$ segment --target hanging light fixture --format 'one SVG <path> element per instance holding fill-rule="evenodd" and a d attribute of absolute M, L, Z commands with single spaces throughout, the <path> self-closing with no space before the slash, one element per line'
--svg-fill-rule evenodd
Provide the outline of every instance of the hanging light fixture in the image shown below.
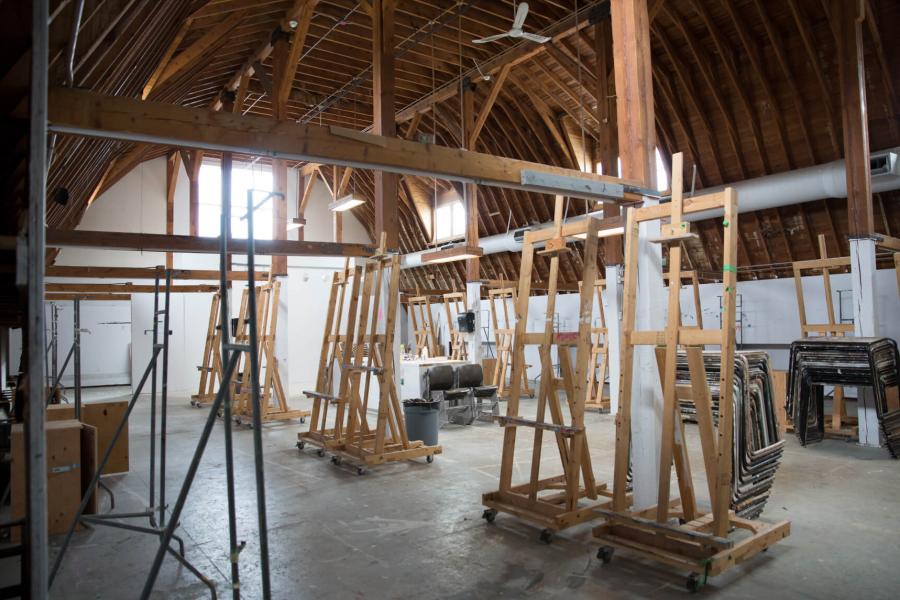
<path fill-rule="evenodd" d="M 329 204 L 329 209 L 334 212 L 343 212 L 365 203 L 365 200 L 356 197 L 352 194 L 348 194 L 348 195 L 334 201 Z"/>
<path fill-rule="evenodd" d="M 422 263 L 437 264 L 482 257 L 484 253 L 482 248 L 477 246 L 468 246 L 463 243 L 458 245 L 446 246 L 432 252 L 426 253 L 422 255 Z"/>

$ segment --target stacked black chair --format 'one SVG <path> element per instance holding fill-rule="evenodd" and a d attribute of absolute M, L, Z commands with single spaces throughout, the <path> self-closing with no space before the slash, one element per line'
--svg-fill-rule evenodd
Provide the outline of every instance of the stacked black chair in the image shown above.
<path fill-rule="evenodd" d="M 748 352 L 742 351 L 735 354 L 734 401 L 734 431 L 732 493 L 731 506 L 737 515 L 746 518 L 757 518 L 762 511 L 768 498 L 783 452 L 784 441 L 780 437 L 774 402 L 768 354 L 761 352 Z M 711 400 L 714 421 L 718 422 L 718 407 L 720 392 L 721 355 L 717 352 L 704 352 L 703 358 Z M 690 376 L 686 354 L 679 352 L 677 366 L 677 384 L 690 385 Z M 679 404 L 684 421 L 694 421 L 696 417 L 696 408 L 690 399 L 682 399 Z"/>
<path fill-rule="evenodd" d="M 481 364 L 466 364 L 460 366 L 457 371 L 457 384 L 459 388 L 467 388 L 471 390 L 474 400 L 473 410 L 475 419 L 492 421 L 494 417 L 499 415 L 499 402 L 497 396 L 498 385 L 483 385 L 483 370 Z"/>
<path fill-rule="evenodd" d="M 824 386 L 869 387 L 874 391 L 876 412 L 886 445 L 892 457 L 897 459 L 900 452 L 900 376 L 898 370 L 900 359 L 896 342 L 889 338 L 855 338 L 821 337 L 798 340 L 792 343 L 791 349 L 786 409 L 793 419 L 795 431 L 802 445 L 818 442 L 824 438 L 826 423 L 824 408 Z"/>
<path fill-rule="evenodd" d="M 456 385 L 456 373 L 453 367 L 449 365 L 440 365 L 428 369 L 427 374 L 428 399 L 439 402 L 440 414 L 440 423 L 442 427 L 449 423 L 464 425 L 471 424 L 475 418 L 473 397 L 470 388 L 462 388 Z"/>

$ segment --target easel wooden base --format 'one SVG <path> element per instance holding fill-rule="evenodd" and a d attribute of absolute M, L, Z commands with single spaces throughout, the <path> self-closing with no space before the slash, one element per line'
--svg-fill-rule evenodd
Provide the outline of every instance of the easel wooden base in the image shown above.
<path fill-rule="evenodd" d="M 694 520 L 682 525 L 656 523 L 654 519 L 657 510 L 655 506 L 638 512 L 623 514 L 610 511 L 596 511 L 608 521 L 593 529 L 593 535 L 607 545 L 600 548 L 597 557 L 605 563 L 610 562 L 615 548 L 623 549 L 682 570 L 690 571 L 686 586 L 691 591 L 697 591 L 706 584 L 707 580 L 764 551 L 790 534 L 790 521 L 782 521 L 773 524 L 740 518 L 730 511 L 729 516 L 731 534 L 726 539 L 712 534 L 713 522 L 712 513 L 698 513 Z M 681 504 L 676 500 L 669 514 L 674 518 L 683 518 L 683 512 L 677 507 Z"/>
<path fill-rule="evenodd" d="M 375 440 L 374 432 L 362 436 L 362 440 L 353 446 L 348 446 L 343 440 L 335 437 L 333 428 L 322 432 L 304 432 L 298 433 L 297 448 L 303 450 L 307 444 L 317 448 L 317 453 L 321 458 L 329 451 L 332 455 L 331 461 L 336 464 L 341 464 L 346 461 L 357 466 L 360 474 L 364 474 L 364 467 L 393 462 L 425 457 L 428 463 L 433 462 L 434 455 L 441 454 L 443 449 L 440 445 L 432 446 L 427 446 L 421 441 L 410 441 L 406 449 L 401 443 L 386 442 L 382 452 L 378 453 L 374 452 Z"/>
<path fill-rule="evenodd" d="M 489 522 L 493 522 L 498 512 L 507 513 L 543 528 L 540 538 L 544 543 L 550 543 L 553 533 L 597 518 L 595 509 L 604 508 L 610 504 L 612 495 L 608 490 L 606 484 L 596 484 L 594 490 L 596 498 L 588 498 L 586 489 L 580 489 L 579 502 L 588 501 L 573 510 L 566 510 L 565 476 L 561 475 L 538 481 L 538 491 L 559 490 L 556 494 L 538 495 L 538 502 L 529 498 L 530 483 L 512 486 L 508 491 L 499 490 L 483 494 L 481 503 L 487 507 L 482 516 Z"/>
<path fill-rule="evenodd" d="M 601 413 L 608 413 L 610 410 L 610 399 L 608 396 L 604 396 L 599 402 L 595 401 L 587 402 L 585 404 L 585 410 L 595 410 Z"/>

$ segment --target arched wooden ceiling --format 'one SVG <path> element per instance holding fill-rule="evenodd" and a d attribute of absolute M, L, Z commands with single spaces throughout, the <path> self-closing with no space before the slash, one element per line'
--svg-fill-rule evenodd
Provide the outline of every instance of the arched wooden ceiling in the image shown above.
<path fill-rule="evenodd" d="M 649 0 L 658 145 L 666 163 L 672 152 L 684 151 L 688 182 L 696 164 L 698 188 L 834 161 L 843 155 L 835 50 L 827 0 Z M 138 97 L 167 54 L 176 56 L 232 19 L 233 26 L 189 68 L 152 90 L 148 98 L 202 108 L 211 104 L 234 74 L 273 33 L 294 0 L 87 0 L 76 58 L 75 85 L 107 93 Z M 614 82 L 598 68 L 598 50 L 607 44 L 605 2 L 532 0 L 526 28 L 539 32 L 572 16 L 577 7 L 596 6 L 571 35 L 542 47 L 513 67 L 489 115 L 475 150 L 575 168 L 583 156 L 602 153 L 604 104 L 615 111 Z M 465 75 L 477 74 L 476 67 L 512 45 L 510 41 L 478 46 L 470 40 L 509 28 L 513 3 L 499 0 L 399 0 L 396 18 L 396 108 L 397 112 Z M 371 21 L 364 1 L 321 0 L 315 8 L 288 104 L 288 118 L 363 129 L 371 124 Z M 741 274 L 746 278 L 786 275 L 785 263 L 816 256 L 816 235 L 826 234 L 831 255 L 848 254 L 845 199 L 823 199 L 812 203 L 748 213 L 740 219 L 739 267 L 767 265 Z M 865 55 L 871 149 L 899 146 L 898 102 L 900 41 L 894 33 L 900 26 L 900 3 L 889 0 L 866 0 Z M 122 174 L 122 164 L 109 166 L 114 157 L 152 158 L 167 150 L 147 147 L 137 154 L 128 143 L 59 137 L 49 177 L 48 194 L 65 187 L 71 196 L 68 204 L 48 203 L 48 226 L 75 227 L 102 179 Z M 2 99 L 14 140 L 25 134 L 20 115 L 27 87 L 27 13 L 16 0 L 0 0 L 0 22 L 13 50 L 3 56 Z M 479 235 L 485 236 L 552 219 L 552 198 L 520 191 L 479 188 Z M 406 176 L 401 187 L 401 246 L 404 253 L 424 248 L 430 243 L 428 228 L 416 207 L 429 206 L 435 186 L 448 188 L 451 184 Z M 461 112 L 459 94 L 436 103 L 417 123 L 417 133 L 432 134 L 439 145 L 460 146 Z M 700 243 L 689 246 L 685 265 L 713 276 L 721 271 L 721 244 L 713 222 L 699 223 Z M 403 285 L 430 288 L 459 287 L 464 280 L 463 264 L 453 263 L 406 270 Z M 52 83 L 64 80 L 63 50 L 69 36 L 72 9 L 63 2 L 51 3 L 60 10 L 51 27 Z M 900 230 L 899 193 L 875 195 L 877 229 L 892 236 Z M 265 75 L 252 77 L 243 111 L 254 114 L 273 114 L 264 81 L 271 78 L 271 59 L 262 63 Z M 517 278 L 518 254 L 502 253 L 482 259 L 483 278 Z M 5 181 L 21 195 L 25 143 L 7 145 Z M 352 184 L 358 193 L 372 197 L 372 172 L 354 171 Z M 575 281 L 581 271 L 578 251 L 562 262 L 564 280 Z M 375 236 L 372 202 L 353 211 Z M 480 82 L 474 88 L 476 112 L 490 91 L 490 83 Z M 545 279 L 547 265 L 537 259 L 535 278 Z M 583 201 L 571 202 L 568 214 L 585 212 Z M 399 124 L 398 135 L 407 134 L 409 121 Z"/>

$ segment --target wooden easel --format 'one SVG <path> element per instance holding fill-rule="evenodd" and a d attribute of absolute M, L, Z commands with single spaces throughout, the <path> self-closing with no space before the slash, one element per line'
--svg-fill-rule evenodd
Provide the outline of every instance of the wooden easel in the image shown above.
<path fill-rule="evenodd" d="M 222 379 L 222 370 L 220 349 L 221 343 L 221 330 L 218 321 L 221 296 L 217 291 L 212 298 L 207 332 L 202 362 L 197 368 L 200 373 L 200 380 L 197 394 L 191 396 L 191 406 L 202 407 L 214 399 L 217 391 L 217 385 L 221 385 Z"/>
<path fill-rule="evenodd" d="M 850 266 L 850 257 L 828 258 L 825 236 L 820 234 L 818 240 L 820 260 L 793 262 L 793 271 L 802 338 L 815 336 L 840 337 L 854 332 L 854 324 L 836 323 L 830 276 L 830 269 Z M 826 324 L 810 324 L 807 318 L 805 300 L 802 285 L 802 273 L 811 270 L 820 271 L 823 280 L 826 308 Z M 858 438 L 858 426 L 856 417 L 849 417 L 846 413 L 843 387 L 837 386 L 833 390 L 831 426 L 826 429 L 826 436 L 847 439 Z"/>
<path fill-rule="evenodd" d="M 593 218 L 584 219 L 564 226 L 562 222 L 563 198 L 558 196 L 555 205 L 555 226 L 550 229 L 526 232 L 523 245 L 512 347 L 512 373 L 506 416 L 497 418 L 504 430 L 499 490 L 482 495 L 482 503 L 488 507 L 483 516 L 491 522 L 500 510 L 544 527 L 540 538 L 548 543 L 553 532 L 596 518 L 593 510 L 608 503 L 606 484 L 596 484 L 586 437 L 584 414 L 591 346 L 591 319 L 594 284 L 597 278 L 598 220 Z M 554 332 L 553 327 L 560 253 L 568 251 L 566 239 L 577 234 L 586 234 L 583 277 L 590 284 L 582 287 L 580 294 L 579 324 L 577 333 Z M 542 253 L 550 257 L 545 327 L 542 332 L 532 333 L 526 331 L 533 259 L 537 242 L 546 242 Z M 525 369 L 524 350 L 526 345 L 538 345 L 543 378 L 534 421 L 519 416 L 522 376 Z M 533 428 L 534 433 L 529 482 L 513 486 L 512 478 L 516 457 L 516 434 L 519 427 Z M 554 432 L 563 474 L 541 478 L 541 458 L 544 431 Z M 566 423 L 558 395 L 564 390 L 571 420 Z M 556 377 L 551 350 L 556 347 L 562 377 Z M 574 371 L 570 353 L 572 347 L 577 350 Z M 544 420 L 549 409 L 550 421 Z"/>
<path fill-rule="evenodd" d="M 340 397 L 334 394 L 334 382 L 339 373 L 341 389 L 345 389 L 344 368 L 345 357 L 352 347 L 362 269 L 358 266 L 350 267 L 347 258 L 343 271 L 333 273 L 315 390 L 302 392 L 313 401 L 309 431 L 298 433 L 298 446 L 301 450 L 307 441 L 318 446 L 320 455 L 324 455 L 325 449 L 341 444 L 342 423 L 338 419 L 335 425 L 329 426 L 329 408 L 340 403 Z"/>
<path fill-rule="evenodd" d="M 599 326 L 591 328 L 591 336 L 592 340 L 590 366 L 588 373 L 588 384 L 585 408 L 606 411 L 610 411 L 610 400 L 608 396 L 604 396 L 604 388 L 608 367 L 608 332 L 603 305 L 602 293 L 606 283 L 602 278 L 594 282 L 594 289 L 599 308 Z"/>
<path fill-rule="evenodd" d="M 451 292 L 443 295 L 443 302 L 446 314 L 450 345 L 450 360 L 468 360 L 468 355 L 464 337 L 458 329 L 458 316 L 466 311 L 466 296 L 465 292 Z"/>
<path fill-rule="evenodd" d="M 696 271 L 681 271 L 681 281 L 683 286 L 685 281 L 689 282 L 691 286 L 693 294 L 693 305 L 695 317 L 695 324 L 693 327 L 703 329 L 702 308 L 700 299 L 699 282 L 699 278 Z M 669 279 L 669 273 L 664 273 L 663 276 L 667 283 Z M 692 327 L 687 325 L 682 325 L 683 328 Z"/>
<path fill-rule="evenodd" d="M 724 365 L 734 364 L 737 266 L 737 195 L 733 188 L 683 201 L 682 190 L 683 156 L 679 153 L 672 157 L 672 203 L 627 210 L 626 232 L 622 368 L 617 429 L 613 502 L 611 510 L 597 509 L 593 512 L 606 520 L 593 533 L 606 544 L 597 555 L 607 563 L 615 546 L 691 572 L 688 582 L 692 590 L 703 585 L 707 579 L 757 554 L 790 534 L 790 524 L 786 520 L 773 525 L 736 517 L 730 509 L 733 461 L 733 368 L 721 368 L 718 428 L 714 424 L 702 352 L 704 345 L 719 345 Z M 723 232 L 723 310 L 721 330 L 681 326 L 680 299 L 682 251 L 681 242 L 693 236 L 683 214 L 724 207 Z M 631 440 L 631 409 L 635 346 L 656 346 L 663 393 L 663 405 L 657 505 L 634 511 L 627 493 Z M 636 310 L 638 287 L 639 223 L 668 217 L 670 221 L 662 226 L 662 236 L 650 241 L 669 244 L 667 326 L 661 331 L 636 331 Z M 687 353 L 708 489 L 712 511 L 708 513 L 698 510 L 676 387 L 676 357 L 680 345 Z M 679 498 L 669 497 L 673 462 L 677 476 Z M 734 528 L 749 531 L 749 535 L 738 540 L 728 538 Z"/>
<path fill-rule="evenodd" d="M 263 374 L 263 380 L 260 384 L 261 417 L 263 422 L 277 420 L 304 419 L 311 414 L 309 410 L 291 409 L 288 405 L 275 354 L 275 348 L 281 281 L 271 279 L 256 288 L 258 360 L 259 372 Z M 250 391 L 251 368 L 249 363 L 251 356 L 249 352 L 242 352 L 238 362 L 234 381 L 233 412 L 236 422 L 249 422 L 252 417 L 252 395 Z M 249 290 L 245 289 L 242 301 L 236 339 L 245 344 L 249 343 L 248 308 L 249 304 L 248 299 Z"/>
<path fill-rule="evenodd" d="M 415 338 L 416 354 L 420 358 L 440 356 L 444 355 L 437 344 L 430 299 L 428 295 L 421 295 L 410 298 L 407 304 L 411 316 Z"/>
<path fill-rule="evenodd" d="M 400 256 L 380 254 L 366 263 L 352 280 L 352 291 L 357 292 L 351 298 L 343 345 L 340 387 L 337 395 L 330 395 L 325 392 L 304 392 L 307 396 L 336 405 L 332 429 L 324 429 L 325 414 L 314 416 L 313 425 L 318 430 L 299 434 L 298 446 L 302 449 L 307 442 L 319 447 L 321 456 L 326 448 L 332 452 L 332 462 L 340 465 L 345 459 L 355 464 L 361 475 L 367 466 L 424 457 L 431 463 L 434 455 L 442 452 L 441 446 L 427 446 L 421 441 L 408 439 L 404 418 L 394 377 L 393 344 L 399 296 Z M 372 426 L 368 421 L 369 398 L 376 382 L 378 387 L 378 409 L 376 422 Z M 387 306 L 383 307 L 384 323 L 382 332 L 379 327 L 379 318 L 382 313 L 381 299 L 384 283 L 387 282 Z M 328 390 L 323 381 L 322 390 Z"/>
<path fill-rule="evenodd" d="M 507 370 L 512 367 L 512 353 L 514 330 L 510 317 L 508 305 L 516 306 L 516 289 L 511 287 L 497 289 L 490 289 L 488 292 L 490 311 L 495 340 L 496 356 L 496 363 L 491 384 L 497 386 L 497 396 L 503 398 L 508 396 Z M 522 370 L 522 392 L 530 397 L 535 397 L 528 384 L 527 368 Z"/>

